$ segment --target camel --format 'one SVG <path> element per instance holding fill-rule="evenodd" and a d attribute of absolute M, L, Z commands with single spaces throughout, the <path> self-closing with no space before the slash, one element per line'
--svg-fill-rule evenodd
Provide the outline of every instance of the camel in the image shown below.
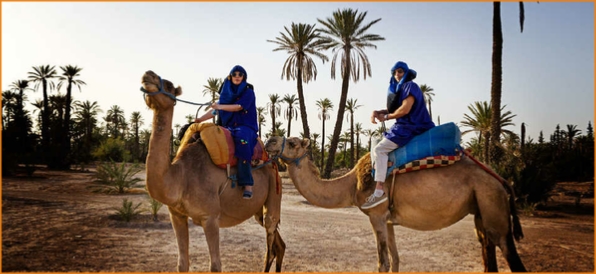
<path fill-rule="evenodd" d="M 417 230 L 426 231 L 442 229 L 459 221 L 469 214 L 474 214 L 475 226 L 477 237 L 481 244 L 485 271 L 498 272 L 495 246 L 500 248 L 511 270 L 522 272 L 526 270 L 516 250 L 514 239 L 519 240 L 523 235 L 512 198 L 509 201 L 507 188 L 477 165 L 471 159 L 462 157 L 460 161 L 448 166 L 395 175 L 394 187 L 390 188 L 393 179 L 390 175 L 384 184 L 385 190 L 390 198 L 378 206 L 361 211 L 369 217 L 377 241 L 378 272 L 399 271 L 399 258 L 395 240 L 394 226 L 399 225 Z M 313 205 L 325 208 L 341 208 L 353 205 L 360 206 L 374 190 L 375 186 L 370 172 L 372 168 L 371 164 L 370 153 L 363 156 L 352 170 L 340 177 L 328 180 L 321 179 L 319 171 L 313 162 L 306 156 L 310 140 L 294 137 L 286 138 L 278 136 L 268 138 L 265 147 L 270 157 L 279 158 L 288 165 L 288 173 L 297 190 Z"/>
<path fill-rule="evenodd" d="M 281 191 L 277 190 L 278 173 L 271 163 L 253 171 L 254 184 L 252 200 L 242 199 L 242 187 L 232 188 L 226 170 L 217 167 L 212 161 L 204 144 L 198 141 L 180 148 L 171 164 L 169 154 L 174 106 L 176 102 L 175 96 L 179 96 L 183 92 L 180 86 L 174 88 L 173 82 L 161 78 L 152 71 L 146 71 L 142 77 L 142 84 L 145 94 L 145 104 L 154 111 L 148 155 L 146 159 L 146 186 L 151 197 L 167 206 L 177 242 L 178 250 L 177 271 L 182 272 L 189 272 L 189 236 L 188 217 L 196 225 L 203 227 L 210 256 L 210 272 L 221 272 L 219 229 L 238 225 L 253 216 L 265 228 L 267 235 L 267 245 L 265 257 L 265 272 L 269 272 L 272 262 L 276 259 L 276 272 L 280 272 L 285 250 L 285 245 L 278 231 L 281 209 Z M 236 168 L 231 168 L 232 174 L 236 174 Z"/>

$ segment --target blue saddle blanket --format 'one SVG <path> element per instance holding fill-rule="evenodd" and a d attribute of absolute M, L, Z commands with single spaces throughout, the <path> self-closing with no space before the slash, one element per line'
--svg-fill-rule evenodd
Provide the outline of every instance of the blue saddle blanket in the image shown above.
<path fill-rule="evenodd" d="M 437 126 L 436 126 L 417 136 L 412 139 L 404 146 L 396 149 L 388 154 L 389 160 L 392 164 L 388 169 L 387 175 L 389 176 L 393 170 L 407 163 L 427 157 L 432 156 L 454 156 L 459 154 L 462 149 L 460 145 L 461 139 L 461 133 L 457 125 L 452 122 Z"/>

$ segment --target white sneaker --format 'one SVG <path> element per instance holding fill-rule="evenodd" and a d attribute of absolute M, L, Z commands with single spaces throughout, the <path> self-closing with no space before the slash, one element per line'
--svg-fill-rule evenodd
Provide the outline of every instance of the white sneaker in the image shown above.
<path fill-rule="evenodd" d="M 383 195 L 379 197 L 378 197 L 373 194 L 367 198 L 365 203 L 359 207 L 362 209 L 368 209 L 376 206 L 386 201 L 387 199 L 387 197 L 386 193 L 383 193 Z"/>

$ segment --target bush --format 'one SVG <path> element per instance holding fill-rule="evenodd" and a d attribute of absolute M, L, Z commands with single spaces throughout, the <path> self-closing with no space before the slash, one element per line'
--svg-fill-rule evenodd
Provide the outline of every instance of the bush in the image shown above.
<path fill-rule="evenodd" d="M 153 218 L 153 221 L 157 222 L 158 220 L 158 215 L 157 217 L 158 212 L 163 205 L 162 203 L 148 196 L 149 204 L 149 209 L 151 214 Z"/>
<path fill-rule="evenodd" d="M 130 164 L 124 163 L 117 163 L 113 161 L 100 163 L 97 168 L 96 181 L 104 185 L 98 190 L 105 190 L 109 193 L 125 193 L 128 189 L 133 187 L 137 182 L 142 181 L 142 179 L 133 177 L 142 170 L 139 163 Z"/>
<path fill-rule="evenodd" d="M 93 151 L 92 155 L 98 159 L 98 160 L 103 161 L 113 160 L 118 162 L 127 161 L 131 158 L 130 153 L 125 147 L 125 141 L 119 138 L 113 139 L 115 138 L 109 138 L 100 144 L 100 146 Z"/>
<path fill-rule="evenodd" d="M 123 201 L 122 206 L 119 208 L 115 207 L 112 209 L 116 210 L 117 215 L 123 220 L 127 222 L 131 222 L 129 221 L 143 211 L 137 209 L 141 206 L 141 202 L 135 205 L 134 206 L 132 201 L 127 201 L 129 200 L 125 198 Z"/>

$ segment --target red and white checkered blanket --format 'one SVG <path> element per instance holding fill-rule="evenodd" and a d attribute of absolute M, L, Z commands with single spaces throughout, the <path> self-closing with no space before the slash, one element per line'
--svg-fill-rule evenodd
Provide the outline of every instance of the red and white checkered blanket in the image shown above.
<path fill-rule="evenodd" d="M 452 165 L 453 164 L 461 159 L 461 152 L 459 155 L 451 156 L 446 156 L 442 155 L 438 156 L 431 156 L 421 159 L 410 162 L 393 169 L 392 174 L 400 174 L 408 172 L 432 168 L 437 167 Z"/>

